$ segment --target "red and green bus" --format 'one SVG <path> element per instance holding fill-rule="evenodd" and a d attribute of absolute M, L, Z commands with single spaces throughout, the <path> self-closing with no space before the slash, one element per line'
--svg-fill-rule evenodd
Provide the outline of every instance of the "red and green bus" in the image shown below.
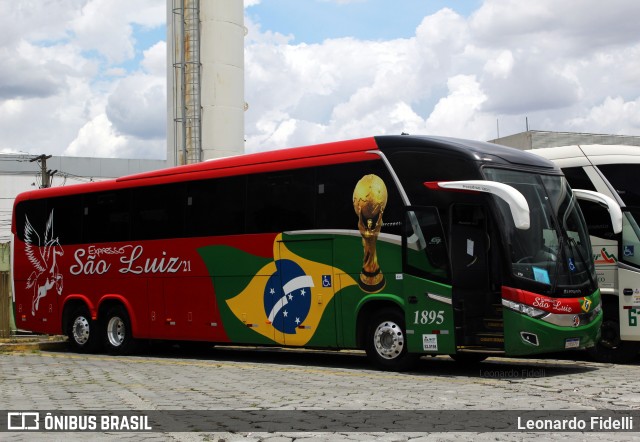
<path fill-rule="evenodd" d="M 18 328 L 41 333 L 67 335 L 74 351 L 128 354 L 140 340 L 198 341 L 219 344 L 364 350 L 376 366 L 392 370 L 406 369 L 420 355 L 448 354 L 457 360 L 481 360 L 490 355 L 526 355 L 592 347 L 598 341 L 602 315 L 589 238 L 580 209 L 560 169 L 547 160 L 525 152 L 486 143 L 449 138 L 401 135 L 375 137 L 244 155 L 128 176 L 114 180 L 30 191 L 17 196 L 12 223 L 14 298 Z"/>

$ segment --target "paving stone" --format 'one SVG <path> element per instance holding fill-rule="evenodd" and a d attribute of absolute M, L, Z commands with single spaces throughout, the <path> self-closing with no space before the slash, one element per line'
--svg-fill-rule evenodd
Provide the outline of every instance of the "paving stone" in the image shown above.
<path fill-rule="evenodd" d="M 476 366 L 464 367 L 445 357 L 422 359 L 417 369 L 409 373 L 389 373 L 372 370 L 362 355 L 321 354 L 314 352 L 271 352 L 230 349 L 221 349 L 202 355 L 194 356 L 172 352 L 122 357 L 99 355 L 81 355 L 63 352 L 12 352 L 0 354 L 0 409 L 11 410 L 316 410 L 493 410 L 588 410 L 611 409 L 640 411 L 637 380 L 640 376 L 640 366 L 604 364 L 585 361 L 492 358 Z M 371 440 L 389 441 L 484 440 L 640 440 L 637 433 L 488 433 L 474 431 L 450 433 L 377 432 L 287 433 L 241 432 L 233 433 L 197 431 L 199 423 L 194 421 L 191 433 L 58 433 L 2 434 L 2 440 L 87 440 L 123 439 L 128 440 L 199 440 L 222 441 L 310 442 L 332 440 L 358 441 Z"/>

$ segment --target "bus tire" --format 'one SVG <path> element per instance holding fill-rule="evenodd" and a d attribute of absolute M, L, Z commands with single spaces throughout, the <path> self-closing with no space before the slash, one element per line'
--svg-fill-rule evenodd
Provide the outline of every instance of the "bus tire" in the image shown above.
<path fill-rule="evenodd" d="M 87 307 L 82 305 L 73 308 L 72 312 L 67 323 L 66 335 L 68 336 L 68 341 L 72 351 L 80 353 L 89 353 L 96 352 L 100 346 L 100 334 L 97 322 L 93 320 Z"/>
<path fill-rule="evenodd" d="M 376 367 L 383 370 L 392 371 L 405 371 L 413 367 L 417 359 L 417 355 L 409 354 L 407 350 L 407 346 L 404 319 L 401 313 L 397 310 L 386 310 L 379 311 L 372 315 L 367 325 L 365 348 L 367 356 Z"/>
<path fill-rule="evenodd" d="M 109 353 L 123 355 L 134 353 L 136 346 L 136 342 L 132 334 L 131 324 L 129 316 L 125 308 L 119 305 L 110 308 L 105 315 L 103 333 L 105 347 Z"/>
<path fill-rule="evenodd" d="M 640 343 L 628 341 L 624 341 L 620 339 L 620 327 L 619 323 L 616 319 L 610 318 L 604 320 L 601 327 L 601 339 L 596 345 L 588 350 L 589 355 L 594 359 L 599 362 L 624 364 L 629 363 L 637 359 L 640 348 Z"/>

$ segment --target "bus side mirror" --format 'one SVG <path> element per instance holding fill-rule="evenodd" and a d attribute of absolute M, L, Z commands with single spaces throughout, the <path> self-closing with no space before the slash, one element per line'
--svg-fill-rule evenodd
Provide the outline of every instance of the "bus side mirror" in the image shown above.
<path fill-rule="evenodd" d="M 520 230 L 527 230 L 530 226 L 530 210 L 525 197 L 518 190 L 511 186 L 503 183 L 485 180 L 467 180 L 465 181 L 431 182 L 425 182 L 424 185 L 428 188 L 436 190 L 441 189 L 454 190 L 470 192 L 480 192 L 492 194 L 505 201 L 508 205 L 516 228 Z"/>
<path fill-rule="evenodd" d="M 573 193 L 579 201 L 580 199 L 598 203 L 606 207 L 610 215 L 614 233 L 619 234 L 622 230 L 622 212 L 619 205 L 611 198 L 601 193 L 582 189 L 572 189 Z"/>

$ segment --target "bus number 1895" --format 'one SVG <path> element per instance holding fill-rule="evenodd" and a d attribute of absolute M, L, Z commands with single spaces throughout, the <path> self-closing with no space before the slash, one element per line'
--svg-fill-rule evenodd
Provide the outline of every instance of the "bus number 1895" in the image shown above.
<path fill-rule="evenodd" d="M 444 321 L 444 311 L 424 310 L 418 310 L 414 312 L 414 324 L 421 324 L 423 325 L 428 324 L 442 324 Z"/>

